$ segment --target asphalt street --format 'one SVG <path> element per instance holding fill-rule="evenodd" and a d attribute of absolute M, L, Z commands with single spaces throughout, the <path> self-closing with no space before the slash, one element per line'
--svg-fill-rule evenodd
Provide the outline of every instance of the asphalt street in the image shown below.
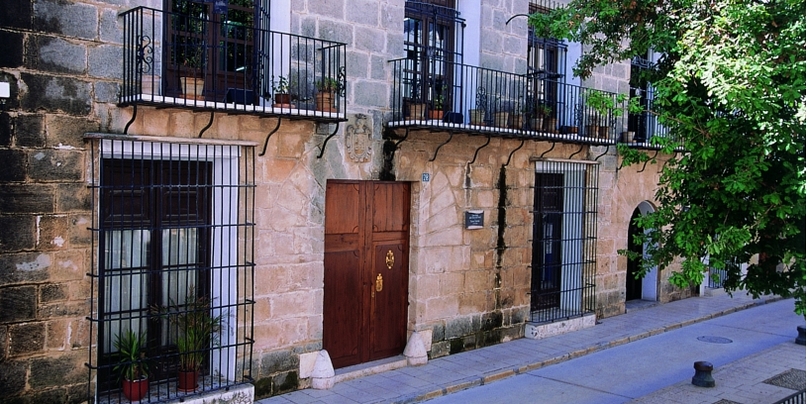
<path fill-rule="evenodd" d="M 725 365 L 794 339 L 796 326 L 804 323 L 804 318 L 794 313 L 792 300 L 782 300 L 691 325 L 661 334 L 587 355 L 505 379 L 429 400 L 428 404 L 457 403 L 599 403 L 605 404 L 624 403 L 685 380 L 691 379 L 694 374 L 693 364 L 697 361 L 710 361 L 716 370 Z"/>

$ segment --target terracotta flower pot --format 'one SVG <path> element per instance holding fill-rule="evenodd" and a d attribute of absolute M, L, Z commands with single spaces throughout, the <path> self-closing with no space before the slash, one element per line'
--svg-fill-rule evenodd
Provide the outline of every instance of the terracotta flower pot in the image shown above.
<path fill-rule="evenodd" d="M 419 103 L 414 103 L 409 105 L 409 119 L 413 119 L 418 120 L 423 119 L 425 110 L 425 104 Z"/>
<path fill-rule="evenodd" d="M 190 99 L 200 100 L 204 100 L 204 94 L 203 96 L 204 86 L 204 78 L 186 77 L 180 77 L 180 81 L 182 88 L 183 98 Z"/>
<path fill-rule="evenodd" d="M 508 126 L 509 116 L 509 112 L 498 112 L 494 114 L 494 126 L 500 127 L 503 128 L 507 128 Z"/>
<path fill-rule="evenodd" d="M 181 391 L 187 392 L 195 390 L 198 384 L 198 371 L 179 371 L 178 374 L 177 389 Z"/>
<path fill-rule="evenodd" d="M 482 109 L 470 109 L 469 112 L 469 116 L 470 124 L 473 125 L 484 125 L 484 119 L 485 111 Z"/>
<path fill-rule="evenodd" d="M 429 113 L 429 119 L 434 120 L 441 120 L 443 117 L 443 111 L 441 110 L 430 110 Z"/>
<path fill-rule="evenodd" d="M 544 129 L 543 125 L 544 119 L 543 117 L 540 117 L 536 118 L 532 118 L 530 121 L 530 126 L 533 131 L 541 131 Z"/>
<path fill-rule="evenodd" d="M 148 378 L 145 376 L 138 380 L 132 380 L 124 379 L 122 383 L 122 387 L 124 395 L 128 400 L 133 401 L 139 401 L 143 399 L 148 393 L 149 389 L 149 385 Z"/>
<path fill-rule="evenodd" d="M 544 128 L 546 132 L 553 133 L 557 133 L 557 119 L 555 118 L 545 118 L 544 121 Z"/>
<path fill-rule="evenodd" d="M 334 106 L 334 92 L 318 92 L 315 97 L 316 103 L 316 109 L 323 112 L 337 112 Z"/>
<path fill-rule="evenodd" d="M 275 94 L 275 102 L 273 106 L 278 107 L 290 108 L 291 106 L 291 94 Z"/>

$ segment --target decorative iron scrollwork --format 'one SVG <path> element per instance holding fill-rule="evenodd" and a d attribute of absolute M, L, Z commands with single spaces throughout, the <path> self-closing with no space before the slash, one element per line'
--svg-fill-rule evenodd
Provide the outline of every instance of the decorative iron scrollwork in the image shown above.
<path fill-rule="evenodd" d="M 136 51 L 136 63 L 138 72 L 143 73 L 152 72 L 153 66 L 153 52 L 154 48 L 150 37 L 143 35 L 138 35 L 138 45 Z"/>

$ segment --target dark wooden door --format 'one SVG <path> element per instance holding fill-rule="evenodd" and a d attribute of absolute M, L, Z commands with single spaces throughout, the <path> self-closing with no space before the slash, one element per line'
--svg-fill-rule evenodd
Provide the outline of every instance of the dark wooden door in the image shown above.
<path fill-rule="evenodd" d="M 533 240 L 532 287 L 531 310 L 538 310 L 559 306 L 562 275 L 562 264 L 561 247 L 563 219 L 563 174 L 536 173 L 535 218 Z"/>
<path fill-rule="evenodd" d="M 323 339 L 323 348 L 328 351 L 335 369 L 346 366 L 401 354 L 405 346 L 408 300 L 408 256 L 410 189 L 409 183 L 393 182 L 331 180 L 326 184 L 325 229 Z"/>

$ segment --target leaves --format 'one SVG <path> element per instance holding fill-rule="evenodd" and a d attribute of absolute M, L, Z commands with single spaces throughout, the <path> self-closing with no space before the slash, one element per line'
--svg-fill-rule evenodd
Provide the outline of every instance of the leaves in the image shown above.
<path fill-rule="evenodd" d="M 677 266 L 670 282 L 681 287 L 700 283 L 709 265 L 728 269 L 727 290 L 746 289 L 754 296 L 769 293 L 796 297 L 796 311 L 805 314 L 805 182 L 805 124 L 807 120 L 805 42 L 805 2 L 801 0 L 775 0 L 760 2 L 745 0 L 657 0 L 595 1 L 576 0 L 548 14 L 531 15 L 530 23 L 539 35 L 581 42 L 587 50 L 578 62 L 575 70 L 586 78 L 597 65 L 646 55 L 649 48 L 664 55 L 649 78 L 655 89 L 654 112 L 669 129 L 672 137 L 682 142 L 687 153 L 672 155 L 663 168 L 657 195 L 658 210 L 639 219 L 639 225 L 648 230 L 639 235 L 652 246 L 643 268 Z M 650 157 L 641 151 L 619 146 L 624 164 L 645 163 Z M 672 153 L 675 145 L 668 141 L 659 143 L 665 152 Z M 741 271 L 740 263 L 750 262 L 745 273 Z"/>

